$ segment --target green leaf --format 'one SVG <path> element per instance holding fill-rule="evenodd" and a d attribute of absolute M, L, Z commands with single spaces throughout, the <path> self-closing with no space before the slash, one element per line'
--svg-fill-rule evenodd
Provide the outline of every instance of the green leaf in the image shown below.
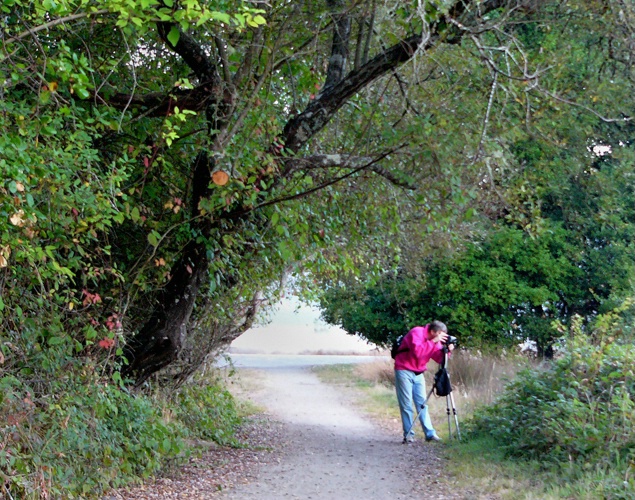
<path fill-rule="evenodd" d="M 140 213 L 137 207 L 134 207 L 131 212 L 130 215 L 130 217 L 134 223 L 138 222 L 140 218 Z"/>
<path fill-rule="evenodd" d="M 231 19 L 230 15 L 223 12 L 218 12 L 215 11 L 211 12 L 211 18 L 226 24 L 230 24 L 231 20 Z"/>
<path fill-rule="evenodd" d="M 154 247 L 158 246 L 161 236 L 158 232 L 153 230 L 152 232 L 148 234 L 147 238 L 149 243 Z"/>
<path fill-rule="evenodd" d="M 170 43 L 172 46 L 176 46 L 180 38 L 180 31 L 178 27 L 176 26 L 172 26 L 169 33 L 168 32 L 167 38 Z"/>
<path fill-rule="evenodd" d="M 81 86 L 75 86 L 73 88 L 77 96 L 81 99 L 87 99 L 91 96 L 89 92 L 85 87 Z"/>

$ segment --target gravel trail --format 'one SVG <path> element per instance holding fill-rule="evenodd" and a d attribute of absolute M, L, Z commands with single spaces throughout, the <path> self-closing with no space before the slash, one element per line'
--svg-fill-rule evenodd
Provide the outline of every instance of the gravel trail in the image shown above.
<path fill-rule="evenodd" d="M 323 384 L 308 366 L 260 370 L 240 368 L 238 380 L 230 389 L 239 399 L 248 399 L 265 411 L 248 419 L 239 432 L 239 439 L 247 445 L 242 448 L 220 447 L 208 442 L 209 449 L 199 456 L 192 457 L 189 462 L 141 485 L 109 493 L 103 500 L 150 500 L 161 499 L 180 500 L 209 499 L 232 500 L 366 500 L 435 499 L 492 500 L 496 497 L 470 490 L 468 486 L 444 473 L 445 461 L 441 454 L 443 443 L 424 443 L 421 430 L 417 430 L 419 438 L 411 445 L 402 445 L 400 437 L 400 424 L 394 422 L 389 429 L 370 420 L 354 405 L 352 389 Z"/>
<path fill-rule="evenodd" d="M 447 483 L 439 481 L 444 461 L 438 457 L 439 444 L 418 441 L 411 445 L 401 445 L 399 433 L 389 433 L 358 413 L 344 390 L 322 383 L 308 368 L 259 371 L 258 389 L 247 396 L 283 424 L 285 440 L 283 454 L 278 463 L 263 467 L 255 480 L 226 491 L 222 498 L 231 499 L 253 498 L 265 500 L 282 499 L 333 499 L 346 500 L 434 498 L 438 499 L 479 498 L 470 491 L 455 492 Z"/>

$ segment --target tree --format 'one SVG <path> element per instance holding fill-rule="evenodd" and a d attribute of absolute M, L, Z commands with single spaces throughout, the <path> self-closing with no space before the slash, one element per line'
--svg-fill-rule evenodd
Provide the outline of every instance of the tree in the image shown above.
<path fill-rule="evenodd" d="M 503 91 L 509 99 L 525 104 L 525 109 L 497 101 L 495 91 L 502 82 L 494 78 L 488 114 L 500 118 L 487 123 L 490 132 L 477 147 L 488 148 L 479 176 L 473 183 L 480 190 L 470 203 L 480 215 L 469 223 L 431 230 L 427 240 L 417 238 L 415 228 L 404 224 L 401 234 L 417 244 L 399 243 L 403 251 L 397 269 L 388 271 L 380 278 L 362 279 L 341 275 L 323 280 L 327 293 L 322 302 L 326 319 L 379 344 L 385 344 L 413 324 L 438 319 L 446 320 L 459 335 L 466 346 L 511 344 L 527 337 L 537 341 L 541 353 L 549 354 L 557 332 L 551 327 L 554 320 L 566 322 L 578 313 L 587 320 L 610 309 L 632 293 L 633 265 L 633 191 L 628 172 L 633 159 L 631 113 L 615 114 L 605 96 L 620 104 L 632 83 L 632 67 L 624 56 L 633 32 L 626 27 L 623 35 L 606 24 L 624 16 L 606 17 L 605 2 L 574 11 L 565 24 L 545 17 L 544 23 L 518 24 L 513 31 L 516 41 L 521 41 L 526 60 L 537 64 L 548 59 L 555 70 L 543 74 L 539 83 L 555 89 L 533 94 L 528 88 L 524 95 L 512 87 Z M 487 62 L 499 76 L 506 72 L 494 57 Z"/>
<path fill-rule="evenodd" d="M 45 344 L 94 353 L 98 339 L 111 348 L 126 343 L 127 373 L 140 383 L 158 370 L 175 367 L 172 376 L 185 377 L 219 346 L 248 329 L 259 305 L 278 290 L 276 285 L 294 265 L 324 273 L 342 267 L 357 268 L 373 260 L 378 269 L 399 255 L 398 245 L 384 250 L 399 219 L 420 219 L 448 226 L 463 213 L 470 196 L 480 196 L 473 183 L 501 150 L 508 150 L 490 137 L 499 78 L 509 77 L 508 96 L 523 95 L 513 84 L 540 83 L 524 65 L 523 51 L 506 32 L 508 19 L 529 27 L 538 2 L 508 0 L 429 2 L 396 6 L 329 0 L 325 2 L 222 3 L 222 8 L 196 0 L 123 3 L 97 0 L 91 3 L 14 2 L 3 7 L 2 118 L 4 161 L 2 248 L 3 329 L 19 336 L 27 329 L 39 332 Z M 431 91 L 451 88 L 474 72 L 466 92 L 430 95 Z M 470 57 L 472 63 L 460 71 L 444 69 L 450 59 Z M 459 159 L 466 144 L 474 152 L 467 163 Z M 417 63 L 422 75 L 410 68 L 400 73 L 406 62 Z M 457 106 L 460 96 L 469 96 L 469 108 Z M 435 190 L 424 189 L 426 181 L 439 182 Z M 370 192 L 378 203 L 366 207 Z M 472 114 L 468 129 L 460 125 Z M 420 141 L 422 129 L 429 142 Z"/>

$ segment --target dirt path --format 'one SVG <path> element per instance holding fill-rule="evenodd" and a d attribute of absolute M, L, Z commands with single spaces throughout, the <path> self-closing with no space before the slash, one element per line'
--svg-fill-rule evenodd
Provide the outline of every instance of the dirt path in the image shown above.
<path fill-rule="evenodd" d="M 454 499 L 487 500 L 495 498 L 469 489 L 462 481 L 449 477 L 444 471 L 445 461 L 442 456 L 443 443 L 426 443 L 420 438 L 411 445 L 401 445 L 399 425 L 387 430 L 363 416 L 352 400 L 352 389 L 330 386 L 321 382 L 309 368 L 288 368 L 284 369 L 251 370 L 241 369 L 231 391 L 240 399 L 248 399 L 265 410 L 264 414 L 253 415 L 240 430 L 238 438 L 249 445 L 243 448 L 218 447 L 209 442 L 209 450 L 170 471 L 141 485 L 109 493 L 103 500 L 207 500 L 211 499 L 232 500 L 282 500 L 286 499 L 319 500 Z"/>
<path fill-rule="evenodd" d="M 225 492 L 221 498 L 228 499 L 254 498 L 263 500 L 284 499 L 330 499 L 346 500 L 434 498 L 438 499 L 479 498 L 470 491 L 457 492 L 442 480 L 443 460 L 439 458 L 439 445 L 418 441 L 411 445 L 401 445 L 399 434 L 389 433 L 359 414 L 344 392 L 320 382 L 315 374 L 305 368 L 259 371 L 258 390 L 249 393 L 249 399 L 263 407 L 283 425 L 284 451 L 278 462 L 262 468 L 252 482 L 237 486 Z"/>

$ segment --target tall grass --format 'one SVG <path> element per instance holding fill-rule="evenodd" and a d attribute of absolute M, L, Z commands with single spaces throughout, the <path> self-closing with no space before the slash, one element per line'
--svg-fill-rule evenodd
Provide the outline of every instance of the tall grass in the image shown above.
<path fill-rule="evenodd" d="M 523 369 L 538 366 L 536 361 L 523 356 L 513 355 L 498 355 L 475 353 L 459 350 L 452 355 L 448 363 L 448 368 L 451 378 L 455 399 L 461 402 L 462 410 L 470 414 L 478 407 L 492 403 L 510 381 Z M 436 367 L 430 370 L 430 376 L 434 373 Z"/>
<path fill-rule="evenodd" d="M 455 404 L 465 417 L 470 414 L 478 407 L 492 403 L 508 382 L 512 380 L 517 373 L 525 368 L 538 366 L 538 362 L 521 356 L 502 356 L 476 354 L 458 350 L 451 356 L 447 367 L 451 377 Z M 354 366 L 353 371 L 356 378 L 370 384 L 375 384 L 385 387 L 394 392 L 395 379 L 394 374 L 394 361 L 384 358 L 374 362 L 362 363 Z M 433 377 L 439 366 L 435 362 L 431 361 L 424 375 L 428 392 L 432 387 Z M 439 413 L 445 414 L 445 397 L 440 405 L 431 398 L 432 413 L 439 407 Z"/>

